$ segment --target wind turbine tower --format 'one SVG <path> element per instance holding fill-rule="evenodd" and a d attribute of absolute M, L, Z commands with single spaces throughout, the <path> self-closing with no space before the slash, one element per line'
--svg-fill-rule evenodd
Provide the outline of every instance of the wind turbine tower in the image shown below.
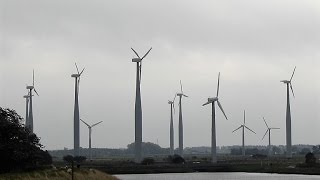
<path fill-rule="evenodd" d="M 294 98 L 295 98 L 291 82 L 296 69 L 296 67 L 295 66 L 291 77 L 290 80 L 283 80 L 279 82 L 284 82 L 282 83 L 286 84 L 287 90 L 287 99 L 286 116 L 286 150 L 286 154 L 287 158 L 292 158 L 292 137 L 291 128 L 291 118 L 290 105 L 289 84 Z"/>
<path fill-rule="evenodd" d="M 176 96 L 176 94 L 174 98 L 171 102 L 169 99 L 168 104 L 170 104 L 170 154 L 173 155 L 174 155 L 174 134 L 173 119 L 173 113 L 175 110 L 174 103 Z"/>
<path fill-rule="evenodd" d="M 210 98 L 208 98 L 208 102 L 205 103 L 201 106 L 209 105 L 207 104 L 212 104 L 212 126 L 211 130 L 212 134 L 211 139 L 211 149 L 212 163 L 217 163 L 216 143 L 216 134 L 215 117 L 215 103 L 216 101 L 225 118 L 228 120 L 227 116 L 226 115 L 218 98 L 219 92 L 219 87 L 220 73 L 219 71 L 218 77 L 218 81 L 216 97 Z"/>
<path fill-rule="evenodd" d="M 263 119 L 267 128 L 267 129 L 262 139 L 262 141 L 268 132 L 269 137 L 268 152 L 269 156 L 271 156 L 271 130 L 274 129 L 281 129 L 279 128 L 270 128 L 267 123 L 264 117 L 263 118 Z"/>
<path fill-rule="evenodd" d="M 249 128 L 245 125 L 245 109 L 244 111 L 244 123 L 239 127 L 233 131 L 231 132 L 234 132 L 241 128 L 242 128 L 242 155 L 245 156 L 245 128 L 252 132 L 256 134 L 256 132 L 255 132 Z"/>
<path fill-rule="evenodd" d="M 28 113 L 29 109 L 28 111 L 29 107 L 29 94 L 27 95 L 25 95 L 22 97 L 26 99 L 26 110 L 25 123 L 25 127 L 29 127 L 29 122 L 28 117 L 29 111 Z"/>
<path fill-rule="evenodd" d="M 133 62 L 137 63 L 136 80 L 136 90 L 135 109 L 135 162 L 140 163 L 142 158 L 142 116 L 141 97 L 140 87 L 141 85 L 141 77 L 142 61 L 148 54 L 151 50 L 152 48 L 152 46 L 142 58 L 140 58 L 140 57 L 136 51 L 132 48 L 131 48 L 134 53 L 136 54 L 137 58 L 133 58 L 132 61 Z"/>
<path fill-rule="evenodd" d="M 176 96 L 179 96 L 179 130 L 178 128 L 179 132 L 178 131 L 179 135 L 179 155 L 182 156 L 183 154 L 183 126 L 182 109 L 182 96 L 187 97 L 189 97 L 183 93 L 183 89 L 182 84 L 180 79 L 180 88 L 181 92 L 176 94 Z"/>
<path fill-rule="evenodd" d="M 92 125 L 90 125 L 81 119 L 80 120 L 88 127 L 89 131 L 89 147 L 90 161 L 92 161 L 92 155 L 91 144 L 91 140 L 92 128 L 97 125 L 103 122 L 104 121 L 101 121 Z"/>
<path fill-rule="evenodd" d="M 28 119 L 28 123 L 27 127 L 28 127 L 31 133 L 33 133 L 33 106 L 32 95 L 33 97 L 32 93 L 33 91 L 39 96 L 35 88 L 34 83 L 34 69 L 33 72 L 33 82 L 32 86 L 28 86 L 27 84 L 26 88 L 29 92 L 29 110 Z"/>
<path fill-rule="evenodd" d="M 77 74 L 72 74 L 71 77 L 75 78 L 75 95 L 74 112 L 74 156 L 80 156 L 80 125 L 79 108 L 78 97 L 79 93 L 79 89 L 80 77 L 83 72 L 85 68 L 84 68 L 80 73 L 79 70 L 76 63 L 75 64 L 77 70 Z"/>

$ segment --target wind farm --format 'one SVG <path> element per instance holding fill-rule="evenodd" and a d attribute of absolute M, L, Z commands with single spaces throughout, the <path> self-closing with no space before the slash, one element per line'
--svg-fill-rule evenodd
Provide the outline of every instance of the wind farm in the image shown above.
<path fill-rule="evenodd" d="M 184 2 L 176 0 L 172 2 L 89 2 L 77 3 L 45 2 L 35 3 L 9 1 L 5 1 L 2 21 L 0 51 L 0 156 L 0 180 L 2 171 L 13 172 L 18 168 L 23 169 L 53 168 L 62 169 L 70 180 L 71 174 L 69 170 L 99 170 L 110 174 L 145 174 L 168 173 L 192 173 L 189 177 L 179 176 L 175 179 L 203 179 L 194 172 L 206 176 L 205 172 L 217 172 L 262 173 L 311 174 L 320 175 L 320 134 L 318 130 L 320 126 L 320 84 L 317 80 L 320 76 L 319 31 L 320 13 L 319 3 L 311 1 L 273 2 Z M 146 179 L 139 175 L 137 179 Z M 121 180 L 128 176 L 119 176 Z M 159 175 L 163 180 L 165 175 Z"/>

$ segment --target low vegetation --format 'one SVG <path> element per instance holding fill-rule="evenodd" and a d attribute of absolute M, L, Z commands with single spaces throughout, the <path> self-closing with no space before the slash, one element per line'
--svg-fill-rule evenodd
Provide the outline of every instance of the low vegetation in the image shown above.
<path fill-rule="evenodd" d="M 29 172 L 21 173 L 4 174 L 0 175 L 0 180 L 30 180 L 60 180 L 70 180 L 72 179 L 71 174 L 71 172 L 66 169 L 61 170 L 63 169 L 56 170 L 52 169 L 48 170 L 41 170 Z M 74 179 L 79 180 L 117 180 L 119 179 L 115 177 L 102 172 L 97 170 L 81 169 L 80 171 L 79 169 L 75 171 L 74 175 Z"/>

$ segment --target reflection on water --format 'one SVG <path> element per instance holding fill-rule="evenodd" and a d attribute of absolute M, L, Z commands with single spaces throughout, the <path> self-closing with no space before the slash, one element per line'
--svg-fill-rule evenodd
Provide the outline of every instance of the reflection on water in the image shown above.
<path fill-rule="evenodd" d="M 180 179 L 187 180 L 320 180 L 320 176 L 306 175 L 302 175 L 282 174 L 278 174 L 256 173 L 168 173 L 166 174 L 140 174 L 120 175 L 115 175 L 122 180 L 182 180 Z"/>

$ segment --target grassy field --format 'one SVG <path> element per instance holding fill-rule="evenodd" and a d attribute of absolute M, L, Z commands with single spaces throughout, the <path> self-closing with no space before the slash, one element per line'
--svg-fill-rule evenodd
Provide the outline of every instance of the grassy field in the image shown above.
<path fill-rule="evenodd" d="M 156 163 L 149 165 L 135 164 L 132 159 L 128 158 L 128 159 L 119 158 L 97 159 L 92 162 L 85 162 L 81 167 L 91 167 L 110 174 L 122 174 L 167 173 L 202 172 L 249 172 L 272 173 L 301 174 L 313 174 L 320 175 L 320 164 L 315 167 L 302 167 L 296 166 L 305 162 L 304 156 L 294 156 L 293 158 L 289 159 L 283 156 L 273 156 L 269 158 L 257 159 L 250 156 L 233 156 L 227 155 L 218 157 L 218 163 L 214 164 L 210 163 L 210 157 L 203 155 L 191 155 L 185 156 L 186 164 L 176 164 L 168 163 L 165 156 L 159 156 L 153 157 Z M 55 162 L 57 166 L 63 166 L 64 162 L 60 161 L 61 162 Z"/>
<path fill-rule="evenodd" d="M 0 180 L 70 180 L 72 179 L 71 175 L 72 174 L 66 171 L 68 170 L 55 170 L 52 169 L 48 170 L 42 170 L 24 173 L 18 173 L 4 174 L 0 175 Z M 117 180 L 119 179 L 115 177 L 107 174 L 98 170 L 80 169 L 82 170 L 75 170 L 74 177 L 75 180 Z"/>

